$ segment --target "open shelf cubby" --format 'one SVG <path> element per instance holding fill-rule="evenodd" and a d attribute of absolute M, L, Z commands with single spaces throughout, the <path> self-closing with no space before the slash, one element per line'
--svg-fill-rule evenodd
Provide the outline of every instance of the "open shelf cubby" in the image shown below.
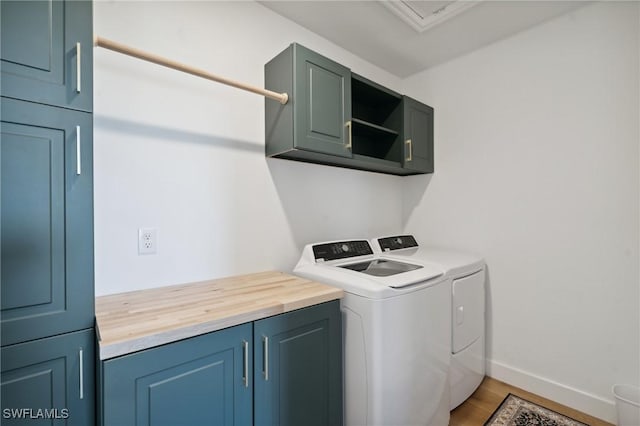
<path fill-rule="evenodd" d="M 397 163 L 401 162 L 402 154 L 401 132 L 402 126 L 402 96 L 367 79 L 356 74 L 352 74 L 352 148 L 354 155 L 363 156 Z"/>

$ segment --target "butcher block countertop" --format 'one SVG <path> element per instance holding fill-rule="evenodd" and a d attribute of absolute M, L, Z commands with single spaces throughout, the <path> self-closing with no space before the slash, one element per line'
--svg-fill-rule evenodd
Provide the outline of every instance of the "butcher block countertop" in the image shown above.
<path fill-rule="evenodd" d="M 280 272 L 271 271 L 206 281 L 96 297 L 96 329 L 99 341 L 99 357 L 103 360 L 252 321 L 321 303 L 342 298 L 343 290 Z"/>

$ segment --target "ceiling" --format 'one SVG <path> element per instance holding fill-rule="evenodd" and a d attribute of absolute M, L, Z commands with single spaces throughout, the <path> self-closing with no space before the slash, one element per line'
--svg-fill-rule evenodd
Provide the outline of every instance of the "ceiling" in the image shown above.
<path fill-rule="evenodd" d="M 522 0 L 480 1 L 401 1 L 385 2 L 373 0 L 365 1 L 268 1 L 261 1 L 264 6 L 397 76 L 403 78 L 452 59 L 587 4 L 582 0 L 564 1 L 526 1 Z M 404 9 L 418 23 L 409 24 L 410 17 L 399 18 L 400 11 L 393 9 Z"/>

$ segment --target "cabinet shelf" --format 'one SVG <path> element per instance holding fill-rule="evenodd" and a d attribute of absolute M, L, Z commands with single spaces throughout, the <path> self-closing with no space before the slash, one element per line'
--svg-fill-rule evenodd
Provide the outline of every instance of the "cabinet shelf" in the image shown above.
<path fill-rule="evenodd" d="M 356 129 L 367 132 L 375 133 L 383 135 L 387 135 L 395 137 L 399 134 L 399 132 L 385 127 L 374 124 L 364 120 L 359 119 L 354 117 L 352 121 L 354 125 L 354 129 Z"/>

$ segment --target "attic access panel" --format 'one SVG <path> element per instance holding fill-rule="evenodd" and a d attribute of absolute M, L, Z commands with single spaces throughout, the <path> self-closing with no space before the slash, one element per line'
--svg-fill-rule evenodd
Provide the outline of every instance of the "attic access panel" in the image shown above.
<path fill-rule="evenodd" d="M 481 0 L 450 0 L 446 1 L 406 0 L 379 0 L 384 6 L 408 24 L 415 30 L 421 33 L 459 14 L 480 3 Z"/>

